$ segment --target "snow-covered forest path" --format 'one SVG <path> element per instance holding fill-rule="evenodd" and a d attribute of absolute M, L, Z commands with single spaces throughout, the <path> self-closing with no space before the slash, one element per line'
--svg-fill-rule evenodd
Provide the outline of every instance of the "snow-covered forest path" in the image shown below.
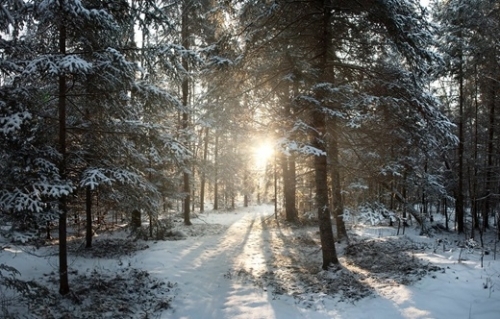
<path fill-rule="evenodd" d="M 103 234 L 96 237 L 95 254 L 106 248 L 105 254 L 95 256 L 86 251 L 70 255 L 71 284 L 76 296 L 83 299 L 93 288 L 92 293 L 81 306 L 67 298 L 47 297 L 46 302 L 60 301 L 57 307 L 50 306 L 54 313 L 67 313 L 69 318 L 122 318 L 144 318 L 167 319 L 250 319 L 254 318 L 277 319 L 359 319 L 396 319 L 453 318 L 496 319 L 500 310 L 500 263 L 490 254 L 484 256 L 484 267 L 480 261 L 480 251 L 463 251 L 448 241 L 445 250 L 443 245 L 435 246 L 436 239 L 418 236 L 418 229 L 409 228 L 404 236 L 394 236 L 395 228 L 387 227 L 359 226 L 350 230 L 353 243 L 350 255 L 342 244 L 338 246 L 343 270 L 335 272 L 320 271 L 321 258 L 316 226 L 295 227 L 275 222 L 271 204 L 238 209 L 234 212 L 209 212 L 192 219 L 194 226 L 183 226 L 178 219 L 175 228 L 189 234 L 184 240 L 135 242 L 143 250 L 134 250 L 130 253 L 112 254 L 113 239 L 127 239 L 116 243 L 132 242 L 129 232 Z M 13 246 L 0 254 L 0 262 L 18 269 L 26 280 L 33 280 L 52 287 L 56 286 L 57 254 L 53 254 L 55 246 L 42 247 L 38 249 Z M 407 285 L 397 282 L 403 276 L 407 279 L 411 276 L 397 266 L 393 272 L 380 272 L 380 268 L 402 264 L 413 265 L 411 270 L 425 273 L 418 281 Z M 406 243 L 412 247 L 409 255 L 388 254 L 387 249 L 404 251 Z M 352 254 L 353 247 L 365 247 L 359 254 Z M 366 246 L 360 245 L 362 238 L 370 239 Z M 433 265 L 439 266 L 438 271 L 426 271 Z M 35 317 L 30 315 L 25 318 L 60 318 L 47 316 Z M 131 309 L 135 311 L 122 313 L 120 309 Z M 418 261 L 422 266 L 418 267 L 413 261 Z M 358 270 L 352 270 L 354 261 Z"/>
<path fill-rule="evenodd" d="M 269 239 L 262 227 L 263 220 L 270 217 L 272 206 L 257 206 L 233 215 L 223 214 L 225 218 L 234 218 L 227 229 L 222 234 L 199 237 L 190 237 L 186 240 L 175 242 L 153 244 L 149 250 L 136 254 L 133 266 L 148 270 L 159 276 L 169 278 L 170 281 L 178 283 L 173 312 L 165 313 L 166 318 L 263 318 L 296 318 L 298 314 L 295 310 L 280 304 L 271 291 L 241 279 L 237 271 L 244 269 L 254 270 L 259 273 L 265 270 L 266 260 L 270 252 Z M 165 255 L 175 256 L 173 260 L 165 259 Z M 273 311 L 275 306 L 280 306 L 279 312 Z M 229 221 L 225 220 L 224 225 Z"/>
<path fill-rule="evenodd" d="M 193 221 L 197 224 L 183 229 L 194 232 L 185 240 L 151 243 L 149 248 L 130 257 L 131 266 L 149 271 L 151 275 L 176 284 L 174 293 L 173 308 L 162 313 L 160 318 L 197 319 L 233 319 L 350 318 L 403 318 L 410 319 L 459 317 L 461 313 L 469 311 L 473 314 L 472 318 L 492 318 L 498 296 L 482 286 L 485 276 L 493 278 L 499 275 L 489 264 L 483 271 L 476 262 L 469 270 L 467 265 L 454 262 L 457 253 L 444 254 L 437 259 L 433 253 L 419 255 L 427 260 L 433 259 L 447 270 L 425 278 L 418 284 L 408 286 L 391 284 L 375 287 L 376 298 L 369 297 L 358 301 L 343 301 L 314 289 L 325 284 L 317 281 L 308 283 L 313 289 L 304 289 L 301 272 L 312 273 L 319 270 L 319 244 L 313 240 L 316 236 L 314 227 L 293 230 L 286 227 L 272 227 L 273 205 L 262 205 L 243 208 L 231 213 L 211 213 Z M 295 267 L 296 258 L 302 259 L 301 269 Z M 353 282 L 349 291 L 361 287 Z M 294 297 L 294 290 L 303 292 Z M 428 240 L 416 236 L 415 240 Z"/>

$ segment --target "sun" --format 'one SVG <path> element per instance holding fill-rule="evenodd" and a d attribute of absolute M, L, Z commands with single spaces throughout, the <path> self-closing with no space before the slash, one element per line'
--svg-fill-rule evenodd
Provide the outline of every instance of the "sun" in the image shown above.
<path fill-rule="evenodd" d="M 254 149 L 254 153 L 255 165 L 260 169 L 265 168 L 266 165 L 273 155 L 274 153 L 274 149 L 272 144 L 268 142 L 263 142 L 255 147 Z"/>

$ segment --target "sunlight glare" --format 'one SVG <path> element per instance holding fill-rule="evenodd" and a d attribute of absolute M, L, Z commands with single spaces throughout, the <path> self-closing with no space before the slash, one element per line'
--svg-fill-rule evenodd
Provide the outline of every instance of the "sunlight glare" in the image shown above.
<path fill-rule="evenodd" d="M 265 168 L 266 165 L 272 156 L 274 151 L 273 150 L 273 146 L 268 142 L 264 142 L 255 148 L 254 153 L 255 163 L 257 167 L 257 168 L 261 169 Z"/>

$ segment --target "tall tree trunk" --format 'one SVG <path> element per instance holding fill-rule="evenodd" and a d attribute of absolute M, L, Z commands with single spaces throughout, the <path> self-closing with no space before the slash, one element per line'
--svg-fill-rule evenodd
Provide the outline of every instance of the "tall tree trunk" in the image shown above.
<path fill-rule="evenodd" d="M 318 212 L 319 225 L 323 259 L 322 268 L 326 270 L 331 266 L 339 263 L 336 251 L 328 200 L 328 189 L 327 176 L 328 172 L 326 151 L 326 126 L 324 114 L 321 109 L 322 106 L 315 106 L 312 116 L 312 146 L 322 153 L 316 155 L 314 159 L 315 175 L 316 201 Z M 322 19 L 321 24 L 322 32 L 319 44 L 320 60 L 318 67 L 322 72 L 319 80 L 323 82 L 329 82 L 333 80 L 330 73 L 329 56 L 331 49 L 331 26 L 332 6 L 329 0 L 322 1 Z M 322 100 L 321 95 L 319 100 Z"/>
<path fill-rule="evenodd" d="M 447 200 L 445 196 L 443 199 L 443 210 L 445 218 L 445 227 L 446 231 L 449 231 L 449 218 L 448 209 Z"/>
<path fill-rule="evenodd" d="M 279 218 L 278 217 L 278 196 L 277 173 L 277 160 L 276 151 L 274 154 L 273 168 L 274 190 L 274 209 L 275 219 Z"/>
<path fill-rule="evenodd" d="M 478 229 L 479 218 L 478 213 L 477 196 L 476 189 L 477 191 L 476 175 L 474 170 L 469 166 L 468 169 L 468 179 L 470 199 L 471 206 L 470 210 L 471 214 L 471 221 L 472 223 L 470 233 L 470 238 L 475 239 L 475 230 Z M 476 164 L 471 164 L 474 165 Z"/>
<path fill-rule="evenodd" d="M 91 248 L 92 246 L 92 195 L 90 186 L 87 186 L 86 189 L 86 248 Z"/>
<path fill-rule="evenodd" d="M 217 133 L 216 132 L 215 139 L 214 160 L 214 168 L 215 166 L 214 173 L 214 198 L 213 209 L 218 211 L 219 207 L 218 180 L 218 164 L 219 166 L 218 159 L 219 137 Z"/>
<path fill-rule="evenodd" d="M 195 165 L 192 165 L 191 176 L 191 180 L 193 184 L 193 185 L 191 188 L 191 212 L 195 212 L 195 208 L 196 188 L 194 184 L 196 183 L 196 169 Z M 196 159 L 196 156 L 195 157 Z"/>
<path fill-rule="evenodd" d="M 189 75 L 185 74 L 182 83 L 182 103 L 184 108 L 182 115 L 182 125 L 185 136 L 186 146 L 188 142 L 188 135 L 187 131 L 189 124 L 188 100 L 189 96 Z M 185 195 L 184 202 L 184 225 L 191 225 L 190 216 L 190 202 L 191 198 L 190 185 L 190 175 L 188 169 L 189 165 L 186 160 L 183 176 L 183 191 Z M 187 0 L 184 0 L 182 8 L 181 34 L 183 47 L 187 50 L 189 49 L 189 40 L 188 17 L 188 7 Z M 182 56 L 182 65 L 186 73 L 189 71 L 189 64 L 186 56 Z"/>
<path fill-rule="evenodd" d="M 330 171 L 332 187 L 332 205 L 333 215 L 336 221 L 337 236 L 338 240 L 344 239 L 348 238 L 346 229 L 345 224 L 343 218 L 344 209 L 342 199 L 342 193 L 340 179 L 340 173 L 339 152 L 337 138 L 337 123 L 335 119 L 332 119 L 330 128 L 329 155 L 331 165 L 330 167 Z"/>
<path fill-rule="evenodd" d="M 290 222 L 294 222 L 298 220 L 298 212 L 296 206 L 296 170 L 295 161 L 296 157 L 293 152 L 290 155 L 282 154 L 280 162 L 282 167 L 283 179 L 283 190 L 286 220 Z M 284 101 L 283 118 L 294 118 L 292 110 L 292 102 L 290 96 L 290 87 L 288 83 L 285 83 L 284 88 Z M 292 91 L 294 93 L 298 90 L 294 84 Z M 292 65 L 293 63 L 289 54 L 286 55 Z M 294 138 L 293 133 L 291 138 Z M 291 127 L 287 128 L 291 130 Z"/>
<path fill-rule="evenodd" d="M 286 220 L 290 222 L 295 222 L 298 218 L 298 213 L 296 207 L 296 176 L 295 155 L 292 154 L 288 156 L 282 153 L 281 158 L 281 163 L 283 175 L 283 186 L 285 206 L 285 212 Z"/>
<path fill-rule="evenodd" d="M 471 209 L 473 224 L 471 230 L 471 238 L 475 237 L 474 231 L 479 228 L 479 220 L 478 197 L 478 144 L 478 82 L 477 65 L 475 66 L 474 91 L 474 131 L 474 141 L 473 150 L 474 148 L 473 157 L 474 158 L 473 165 L 473 173 L 471 179 Z"/>
<path fill-rule="evenodd" d="M 67 254 L 67 196 L 62 195 L 60 199 L 59 232 L 59 272 L 60 282 L 59 291 L 61 295 L 65 295 L 69 293 L 68 269 Z M 59 75 L 59 82 L 58 104 L 59 120 L 59 150 L 61 154 L 61 161 L 59 167 L 61 178 L 64 182 L 66 178 L 66 158 L 67 160 L 66 148 L 66 79 L 64 75 Z M 66 27 L 63 20 L 59 28 L 59 52 L 63 57 L 66 53 Z M 61 12 L 64 3 L 60 0 Z"/>
<path fill-rule="evenodd" d="M 331 219 L 328 202 L 327 167 L 327 163 L 326 150 L 324 144 L 325 121 L 323 113 L 318 110 L 314 110 L 312 126 L 315 128 L 313 135 L 312 146 L 325 154 L 320 155 L 316 155 L 314 159 L 315 175 L 316 203 L 318 211 L 318 215 L 323 261 L 322 268 L 326 270 L 334 264 L 338 264 L 338 260 L 336 252 L 334 236 L 332 229 Z"/>
<path fill-rule="evenodd" d="M 464 125 L 463 121 L 464 117 L 463 113 L 464 105 L 464 89 L 463 58 L 462 53 L 460 53 L 459 78 L 459 120 L 458 127 L 459 131 L 458 160 L 458 183 L 456 192 L 455 211 L 456 215 L 457 229 L 458 233 L 464 233 L 464 188 L 463 184 L 464 166 Z M 459 39 L 461 36 L 459 34 Z"/>
<path fill-rule="evenodd" d="M 247 169 L 245 169 L 244 172 L 243 185 L 244 183 L 244 207 L 248 207 L 249 205 L 249 187 L 250 189 L 249 182 L 249 173 Z"/>
<path fill-rule="evenodd" d="M 204 212 L 205 191 L 206 179 L 206 169 L 208 152 L 209 130 L 208 126 L 205 130 L 204 146 L 203 155 L 203 167 L 201 172 L 200 183 L 200 212 Z"/>
<path fill-rule="evenodd" d="M 494 81 L 490 81 L 490 86 L 489 115 L 488 140 L 487 157 L 486 185 L 485 202 L 484 209 L 482 213 L 482 225 L 483 229 L 489 228 L 489 221 L 488 221 L 492 207 L 493 200 L 492 198 L 493 192 L 495 188 L 494 173 L 494 137 L 495 115 L 495 102 L 496 94 L 495 85 Z"/>

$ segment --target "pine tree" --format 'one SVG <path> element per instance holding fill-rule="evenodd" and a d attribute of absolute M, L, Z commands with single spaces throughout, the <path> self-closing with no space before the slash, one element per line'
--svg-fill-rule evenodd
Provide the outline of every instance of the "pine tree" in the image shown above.
<path fill-rule="evenodd" d="M 425 91 L 429 71 L 437 57 L 429 49 L 432 42 L 432 33 L 417 1 L 308 1 L 304 2 L 280 1 L 267 6 L 262 3 L 250 4 L 243 8 L 242 16 L 246 21 L 248 59 L 254 55 L 262 57 L 275 55 L 286 50 L 293 52 L 300 76 L 295 100 L 300 107 L 301 116 L 296 122 L 302 121 L 311 138 L 310 144 L 301 148 L 296 140 L 295 149 L 313 154 L 316 177 L 316 198 L 320 222 L 320 233 L 323 249 L 323 269 L 337 262 L 330 220 L 327 173 L 328 151 L 332 157 L 329 162 L 334 166 L 332 176 L 336 202 L 340 202 L 339 168 L 348 169 L 347 163 L 342 162 L 340 147 L 350 147 L 346 141 L 358 140 L 356 136 L 364 130 L 370 135 L 379 134 L 397 136 L 396 148 L 402 144 L 416 141 L 426 147 L 418 149 L 427 152 L 437 151 L 444 144 L 456 141 L 450 132 L 451 123 L 436 110 L 436 103 Z M 278 64 L 266 67 L 274 73 L 264 75 L 264 82 L 283 78 L 292 73 L 291 65 Z M 396 163 L 389 157 L 374 175 L 390 170 L 391 174 L 403 174 L 400 168 L 412 163 Z M 389 122 L 399 123 L 394 131 Z M 272 58 L 271 61 L 284 61 L 284 58 Z M 377 144 L 368 144 L 376 150 Z M 398 161 L 408 160 L 401 156 Z M 328 126 L 333 134 L 328 135 Z"/>
<path fill-rule="evenodd" d="M 456 173 L 453 187 L 456 199 L 457 231 L 465 233 L 465 212 L 470 201 L 474 229 L 485 230 L 489 225 L 489 218 L 492 214 L 492 206 L 496 205 L 497 180 L 494 176 L 498 170 L 498 162 L 495 156 L 498 128 L 496 124 L 497 114 L 496 109 L 498 90 L 498 68 L 495 61 L 495 57 L 498 51 L 495 40 L 498 23 L 498 11 L 497 4 L 490 1 L 476 1 L 458 0 L 454 1 L 436 3 L 434 10 L 436 20 L 441 26 L 440 48 L 445 58 L 446 66 L 442 71 L 440 80 L 444 89 L 439 93 L 448 99 L 443 101 L 448 106 L 450 115 L 456 121 L 460 143 L 455 154 L 450 154 L 450 164 Z M 447 78 L 452 78 L 451 84 Z"/>
<path fill-rule="evenodd" d="M 65 245 L 67 217 L 70 209 L 74 215 L 81 209 L 69 195 L 84 192 L 87 198 L 87 243 L 90 247 L 92 192 L 98 188 L 105 202 L 112 202 L 115 209 L 129 210 L 133 208 L 144 210 L 151 218 L 157 214 L 164 196 L 172 196 L 175 192 L 172 180 L 165 172 L 170 167 L 178 167 L 187 155 L 186 148 L 175 139 L 167 116 L 172 109 L 180 109 L 180 103 L 170 92 L 159 88 L 145 77 L 135 77 L 147 70 L 128 58 L 137 48 L 133 45 L 129 48 L 131 34 L 127 24 L 141 14 L 131 10 L 126 2 L 106 3 L 87 1 L 39 1 L 23 5 L 20 1 L 12 2 L 12 11 L 1 11 L 14 18 L 2 26 L 11 41 L 3 42 L 1 113 L 7 115 L 4 129 L 9 135 L 2 143 L 11 144 L 15 141 L 19 146 L 4 148 L 2 156 L 6 161 L 2 169 L 17 169 L 18 174 L 8 173 L 12 182 L 2 188 L 0 199 L 3 210 L 12 214 L 30 214 L 46 220 L 56 215 L 59 220 L 60 293 L 67 294 L 69 290 L 66 249 Z M 143 48 L 143 61 L 162 60 L 161 50 L 180 52 L 180 47 L 162 43 L 154 47 Z M 21 162 L 18 158 L 19 151 L 26 153 Z M 150 10 L 142 2 L 140 10 Z M 175 75 L 175 68 L 169 68 Z M 164 21 L 156 16 L 156 21 Z M 24 183 L 29 186 L 21 188 Z"/>

